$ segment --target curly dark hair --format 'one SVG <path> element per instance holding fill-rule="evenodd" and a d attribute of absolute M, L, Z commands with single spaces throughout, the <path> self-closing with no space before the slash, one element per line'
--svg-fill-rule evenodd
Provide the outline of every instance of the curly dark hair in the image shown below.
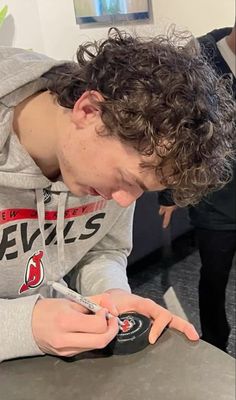
<path fill-rule="evenodd" d="M 87 43 L 80 46 L 77 52 L 77 63 L 71 62 L 54 67 L 43 76 L 47 79 L 47 88 L 56 95 L 58 103 L 63 107 L 72 108 L 79 97 L 86 91 L 97 90 L 105 99 L 98 104 L 105 129 L 101 134 L 115 135 L 121 140 L 132 146 L 144 155 L 157 155 L 157 162 L 142 164 L 147 168 L 154 168 L 162 184 L 172 189 L 175 202 L 180 205 L 194 204 L 210 191 L 218 189 L 228 182 L 232 173 L 231 163 L 234 156 L 235 142 L 235 109 L 229 80 L 218 77 L 192 40 L 188 45 L 179 42 L 173 34 L 145 39 L 122 32 L 115 28 L 110 28 L 106 41 Z"/>

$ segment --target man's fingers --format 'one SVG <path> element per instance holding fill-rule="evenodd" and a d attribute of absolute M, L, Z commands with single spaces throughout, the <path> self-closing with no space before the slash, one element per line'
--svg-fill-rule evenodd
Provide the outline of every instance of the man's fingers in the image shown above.
<path fill-rule="evenodd" d="M 163 215 L 165 212 L 164 208 L 160 207 L 159 210 L 159 215 Z"/>
<path fill-rule="evenodd" d="M 59 314 L 57 323 L 60 329 L 65 332 L 71 332 L 105 333 L 108 328 L 108 324 L 106 316 L 108 310 L 103 309 L 95 314 L 86 314 L 79 312 L 75 309 L 73 303 L 72 307 L 71 312 L 67 313 Z"/>
<path fill-rule="evenodd" d="M 98 304 L 102 307 L 107 309 L 112 315 L 117 316 L 118 316 L 118 312 L 117 308 L 111 298 L 111 295 L 108 293 L 103 293 L 102 295 L 98 295 L 92 296 L 89 297 L 90 300 Z"/>
<path fill-rule="evenodd" d="M 90 312 L 88 309 L 81 305 L 73 301 L 67 300 L 65 301 L 69 301 L 70 305 L 70 309 L 71 308 L 77 312 L 87 314 L 91 313 Z"/>
<path fill-rule="evenodd" d="M 58 342 L 53 344 L 54 348 L 62 355 L 61 351 L 66 351 L 66 349 L 74 349 L 74 354 L 78 353 L 82 349 L 101 349 L 107 346 L 107 345 L 117 334 L 119 329 L 118 324 L 116 318 L 111 318 L 108 322 L 107 328 L 106 332 L 102 333 L 79 333 L 68 332 L 63 335 L 59 338 L 58 337 Z M 86 329 L 87 332 L 89 331 Z"/>
<path fill-rule="evenodd" d="M 163 219 L 163 225 L 162 223 L 163 228 L 169 227 L 168 226 L 170 222 L 171 214 L 172 213 L 167 212 L 165 212 Z"/>
<path fill-rule="evenodd" d="M 168 310 L 160 306 L 151 300 L 146 298 L 140 305 L 137 311 L 147 316 L 152 318 L 154 322 L 149 336 L 150 343 L 154 343 L 161 334 L 166 326 L 177 330 L 185 334 L 187 338 L 194 341 L 199 339 L 199 336 L 193 325 L 179 317 L 174 315 Z"/>
<path fill-rule="evenodd" d="M 119 315 L 117 308 L 111 299 L 111 297 L 109 293 L 104 293 L 100 295 L 91 296 L 87 297 L 90 301 L 97 304 L 101 307 L 107 309 L 112 315 L 117 316 Z M 71 307 L 76 310 L 85 314 L 91 313 L 90 312 L 88 309 L 81 305 L 75 302 L 71 301 Z"/>
<path fill-rule="evenodd" d="M 165 328 L 170 322 L 172 318 L 172 317 L 171 313 L 167 311 L 168 312 L 164 313 L 158 318 L 154 321 L 149 336 L 149 340 L 151 344 L 154 344 Z"/>
<path fill-rule="evenodd" d="M 168 226 L 171 218 L 172 212 L 171 213 L 169 209 L 168 211 L 168 207 L 161 206 L 159 210 L 159 215 L 164 217 L 163 218 L 162 227 L 165 228 Z"/>
<path fill-rule="evenodd" d="M 188 322 L 177 316 L 173 315 L 172 318 L 171 323 L 170 321 L 169 327 L 177 330 L 183 333 L 187 336 L 187 338 L 194 341 L 199 340 L 199 336 L 196 330 L 192 324 Z"/>
<path fill-rule="evenodd" d="M 163 221 L 162 225 L 164 229 L 165 228 L 168 227 L 169 223 L 170 223 L 173 212 L 175 211 L 177 207 L 174 205 L 172 206 L 160 206 L 159 213 L 159 215 L 163 216 Z"/>
<path fill-rule="evenodd" d="M 59 356 L 64 357 L 72 357 L 85 352 L 91 351 L 94 349 L 89 348 L 79 349 L 75 350 L 74 348 L 64 348 L 60 350 L 60 352 Z M 49 352 L 48 354 L 51 354 L 55 355 L 55 352 L 52 351 L 51 353 Z"/>
<path fill-rule="evenodd" d="M 168 312 L 166 313 L 161 315 L 161 317 L 156 319 L 153 324 L 152 328 L 149 335 L 149 340 L 151 344 L 153 344 L 161 334 L 165 328 L 166 327 L 172 328 L 177 330 L 181 332 L 186 335 L 186 337 L 190 340 L 195 341 L 199 340 L 199 336 L 193 325 L 179 317 L 175 316 Z"/>

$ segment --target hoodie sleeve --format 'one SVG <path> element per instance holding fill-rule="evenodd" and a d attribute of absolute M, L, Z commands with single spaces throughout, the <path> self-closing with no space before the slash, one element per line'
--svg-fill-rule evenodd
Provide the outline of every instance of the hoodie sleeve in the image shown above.
<path fill-rule="evenodd" d="M 170 189 L 166 189 L 158 193 L 158 197 L 159 203 L 161 206 L 171 206 L 175 205 L 175 203 L 172 196 L 172 191 Z"/>
<path fill-rule="evenodd" d="M 110 230 L 102 240 L 90 251 L 84 257 L 79 264 L 75 276 L 76 281 L 75 285 L 77 290 L 84 295 L 91 295 L 98 294 L 113 288 L 123 289 L 131 293 L 126 272 L 127 262 L 127 257 L 130 253 L 132 248 L 132 230 L 134 209 L 135 205 L 133 205 L 126 209 L 123 209 L 118 219 L 115 220 Z"/>
<path fill-rule="evenodd" d="M 39 298 L 39 294 L 34 296 L 30 296 L 19 299 L 0 299 L 0 344 L 1 342 L 0 351 L 0 362 L 6 360 L 20 357 L 42 355 L 44 355 L 38 347 L 33 337 L 31 324 L 33 307 Z"/>

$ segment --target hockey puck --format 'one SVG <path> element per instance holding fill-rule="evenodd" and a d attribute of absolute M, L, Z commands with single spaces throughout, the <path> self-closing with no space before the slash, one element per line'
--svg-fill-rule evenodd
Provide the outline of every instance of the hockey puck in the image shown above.
<path fill-rule="evenodd" d="M 147 317 L 143 315 L 134 312 L 119 314 L 119 318 L 123 323 L 118 334 L 110 343 L 105 349 L 116 355 L 123 355 L 135 353 L 145 348 L 149 343 L 149 333 L 152 325 L 152 321 Z"/>

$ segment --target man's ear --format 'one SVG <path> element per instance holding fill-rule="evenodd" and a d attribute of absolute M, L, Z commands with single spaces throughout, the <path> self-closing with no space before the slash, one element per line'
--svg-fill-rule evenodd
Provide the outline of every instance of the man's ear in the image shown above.
<path fill-rule="evenodd" d="M 94 91 L 88 91 L 84 92 L 81 96 L 76 102 L 73 108 L 72 113 L 72 122 L 74 122 L 76 126 L 80 127 L 84 127 L 87 125 L 93 124 L 97 119 L 100 115 L 99 101 L 100 103 L 104 100 L 102 96 L 99 92 L 92 90 Z"/>

